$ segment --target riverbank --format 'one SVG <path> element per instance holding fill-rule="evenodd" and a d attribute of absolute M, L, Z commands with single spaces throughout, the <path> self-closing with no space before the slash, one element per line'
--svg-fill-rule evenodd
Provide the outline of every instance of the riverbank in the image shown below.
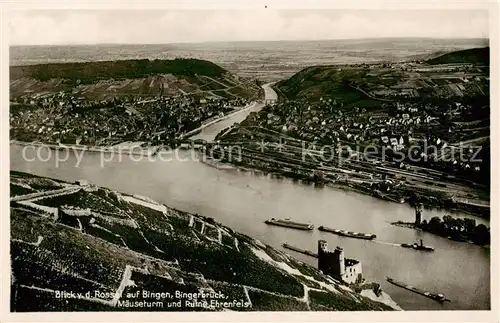
<path fill-rule="evenodd" d="M 20 310 L 62 310 L 70 304 L 74 309 L 113 311 L 127 293 L 148 288 L 150 293 L 173 293 L 177 290 L 195 292 L 207 287 L 226 296 L 227 301 L 241 300 L 249 304 L 243 308 L 233 308 L 232 310 L 259 311 L 294 310 L 298 311 L 347 310 L 353 311 L 372 310 L 402 310 L 392 299 L 365 298 L 360 293 L 324 274 L 315 267 L 302 262 L 285 253 L 216 221 L 212 218 L 192 213 L 184 212 L 143 196 L 126 194 L 100 186 L 63 183 L 74 190 L 61 192 L 38 181 L 36 187 L 30 174 L 22 173 L 11 173 L 11 180 L 33 190 L 48 189 L 46 197 L 27 196 L 30 208 L 17 202 L 11 203 L 11 237 L 13 288 L 23 293 L 14 293 L 13 308 Z M 58 290 L 58 283 L 61 279 L 68 282 L 65 287 L 68 292 L 79 292 L 83 286 L 89 288 L 97 286 L 115 297 L 111 300 L 104 296 L 84 297 L 78 302 L 55 302 L 51 294 Z M 53 263 L 73 263 L 71 272 L 57 268 Z M 21 295 L 38 298 L 34 304 L 23 302 Z M 130 278 L 134 281 L 133 291 L 122 288 Z M 49 262 L 38 256 L 46 253 L 53 255 Z M 184 310 L 193 311 L 197 309 L 182 306 Z M 30 246 L 35 246 L 39 252 L 33 252 Z M 200 302 L 206 297 L 200 295 Z"/>
<path fill-rule="evenodd" d="M 102 167 L 100 154 L 86 153 L 77 168 L 78 157 L 71 153 L 66 162 L 56 165 L 54 153 L 48 161 L 36 160 L 32 162 L 22 158 L 22 146 L 11 145 L 10 152 L 11 169 L 40 176 L 55 178 L 72 183 L 80 179 L 127 194 L 147 196 L 163 204 L 195 214 L 202 214 L 278 249 L 282 249 L 282 242 L 287 241 L 302 249 L 315 250 L 318 239 L 325 239 L 332 245 L 338 245 L 363 263 L 368 280 L 380 282 L 382 287 L 404 310 L 417 310 L 484 309 L 489 308 L 489 254 L 477 246 L 453 241 L 423 232 L 390 226 L 389 222 L 400 221 L 411 221 L 414 217 L 414 211 L 406 205 L 386 202 L 346 190 L 331 189 L 327 186 L 323 189 L 317 189 L 312 185 L 304 185 L 280 175 L 266 175 L 258 170 L 254 173 L 237 170 L 220 171 L 191 158 L 192 151 L 177 151 L 181 160 L 174 159 L 170 162 L 136 162 L 128 158 L 115 158 Z M 298 232 L 284 228 L 266 226 L 264 222 L 270 215 L 279 218 L 289 218 L 301 222 L 310 222 L 357 232 L 372 232 L 383 241 L 405 242 L 423 240 L 437 249 L 435 254 L 427 255 L 379 243 L 369 243 L 356 239 L 348 239 L 316 231 L 310 232 Z M 386 283 L 385 276 L 399 278 L 401 272 L 411 272 L 419 286 L 429 288 L 435 286 L 455 301 L 443 308 L 434 302 L 402 292 Z M 421 218 L 429 220 L 433 216 L 445 216 L 444 212 L 426 210 Z M 296 258 L 315 267 L 314 259 L 300 254 L 293 254 Z M 420 266 L 423 257 L 430 257 L 426 266 Z M 477 218 L 478 223 L 488 223 Z M 472 277 L 464 282 L 462 277 Z"/>
<path fill-rule="evenodd" d="M 411 187 L 399 186 L 398 190 L 394 190 L 384 193 L 365 181 L 346 178 L 339 178 L 326 172 L 318 172 L 314 166 L 306 163 L 295 163 L 281 162 L 282 167 L 278 168 L 278 165 L 268 164 L 270 160 L 260 157 L 253 158 L 251 154 L 242 153 L 242 161 L 230 161 L 220 158 L 216 161 L 205 154 L 203 158 L 204 163 L 221 170 L 228 169 L 238 169 L 242 171 L 260 173 L 265 175 L 269 174 L 278 178 L 284 177 L 320 188 L 326 186 L 333 188 L 352 191 L 360 194 L 367 195 L 390 202 L 399 204 L 404 203 L 409 204 L 410 197 L 416 193 L 420 194 L 424 206 L 428 209 L 444 210 L 452 212 L 461 212 L 487 219 L 491 218 L 489 208 L 479 207 L 472 207 L 466 204 L 457 202 L 443 195 L 436 195 L 435 192 L 423 189 L 424 188 L 416 189 Z M 215 158 L 222 157 L 214 155 Z M 203 154 L 203 148 L 200 153 Z"/>
<path fill-rule="evenodd" d="M 329 175 L 327 172 L 318 172 L 308 164 L 287 165 L 280 168 L 262 163 L 228 162 L 223 160 L 215 161 L 201 152 L 203 156 L 199 161 L 212 167 L 222 170 L 236 169 L 248 172 L 253 172 L 280 178 L 284 177 L 320 188 L 326 186 L 333 188 L 347 190 L 395 203 L 408 203 L 410 196 L 415 193 L 421 194 L 422 202 L 426 208 L 456 212 L 461 212 L 487 219 L 491 218 L 489 208 L 462 203 L 441 195 L 436 196 L 434 192 L 423 189 L 413 189 L 409 187 L 401 187 L 397 190 L 383 193 L 365 181 Z M 94 146 L 55 144 L 36 142 L 27 142 L 11 140 L 9 144 L 22 146 L 45 147 L 54 150 L 70 150 L 145 157 L 153 157 L 163 149 L 165 145 L 144 147 L 139 144 L 131 147 L 117 145 L 113 146 Z M 248 159 L 251 155 L 245 153 L 244 157 Z M 257 161 L 262 162 L 263 158 L 258 158 Z"/>
<path fill-rule="evenodd" d="M 105 153 L 109 153 L 130 155 L 147 156 L 151 156 L 155 154 L 162 146 L 155 146 L 141 147 L 140 145 L 136 146 L 130 148 L 117 145 L 113 146 L 93 146 L 70 144 L 56 144 L 37 142 L 27 142 L 15 140 L 10 140 L 11 145 L 29 146 L 36 147 L 45 147 L 54 150 L 67 150 L 69 149 L 79 151 L 98 152 Z"/>
<path fill-rule="evenodd" d="M 253 108 L 257 104 L 259 103 L 255 102 L 252 102 L 248 104 L 248 105 L 219 118 L 215 118 L 214 120 L 206 121 L 199 127 L 188 132 L 178 137 L 180 138 L 177 139 L 183 139 L 197 134 L 207 127 L 208 127 L 223 120 L 227 119 L 236 115 L 243 112 Z"/>

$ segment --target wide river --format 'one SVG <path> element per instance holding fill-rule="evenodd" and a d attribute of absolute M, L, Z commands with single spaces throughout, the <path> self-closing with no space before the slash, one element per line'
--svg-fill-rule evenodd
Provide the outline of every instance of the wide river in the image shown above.
<path fill-rule="evenodd" d="M 55 151 L 42 150 L 38 159 L 34 149 L 27 150 L 23 156 L 23 146 L 10 145 L 10 169 L 68 181 L 86 179 L 95 184 L 127 193 L 145 195 L 174 208 L 211 217 L 235 230 L 249 235 L 282 250 L 282 243 L 286 242 L 305 249 L 316 251 L 318 239 L 325 239 L 332 250 L 337 245 L 344 248 L 346 257 L 358 259 L 362 262 L 363 274 L 368 281 L 377 281 L 403 309 L 412 310 L 490 309 L 490 249 L 466 243 L 455 242 L 441 237 L 407 228 L 391 226 L 390 221 L 413 221 L 415 212 L 407 205 L 392 203 L 352 192 L 328 188 L 319 189 L 286 179 L 278 179 L 252 172 L 216 169 L 196 160 L 197 154 L 193 151 L 176 151 L 176 158 L 150 160 L 145 157 L 115 156 L 111 160 L 110 156 L 95 152 L 86 152 L 78 165 L 77 155 L 72 152 L 66 161 L 56 164 Z M 377 235 L 375 242 L 341 237 L 316 230 L 306 232 L 266 225 L 264 221 L 270 217 L 284 218 L 353 231 L 373 233 Z M 420 288 L 445 294 L 453 302 L 443 304 L 395 286 L 385 280 L 386 275 Z M 234 122 L 240 122 L 251 112 L 263 108 L 261 104 L 204 129 L 197 137 L 209 139 Z M 436 252 L 426 253 L 397 247 L 395 243 L 414 242 L 422 238 L 424 243 L 435 247 Z M 287 250 L 293 256 L 316 267 L 316 259 Z M 428 219 L 433 216 L 444 216 L 446 212 L 434 210 L 424 210 L 423 218 Z M 486 220 L 475 218 L 478 223 L 490 224 Z M 274 93 L 265 88 L 267 99 Z"/>

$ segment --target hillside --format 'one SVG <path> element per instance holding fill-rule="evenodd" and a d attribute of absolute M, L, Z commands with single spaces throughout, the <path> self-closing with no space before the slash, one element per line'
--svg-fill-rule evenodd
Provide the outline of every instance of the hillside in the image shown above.
<path fill-rule="evenodd" d="M 379 105 L 378 101 L 371 98 L 351 86 L 355 81 L 362 78 L 365 73 L 363 68 L 350 68 L 346 69 L 339 66 L 315 66 L 304 69 L 291 77 L 276 84 L 277 93 L 289 100 L 305 99 L 309 101 L 318 101 L 323 97 L 335 98 L 337 102 L 347 106 L 355 103 L 358 106 L 364 106 Z"/>
<path fill-rule="evenodd" d="M 276 90 L 283 99 L 293 100 L 304 99 L 310 102 L 316 102 L 322 99 L 331 99 L 346 108 L 380 108 L 384 103 L 397 102 L 412 102 L 426 100 L 452 99 L 457 100 L 468 98 L 487 97 L 489 91 L 488 66 L 468 66 L 464 63 L 479 62 L 488 64 L 489 48 L 475 49 L 456 52 L 444 55 L 429 61 L 433 65 L 408 62 L 396 63 L 360 64 L 347 66 L 335 65 L 316 66 L 305 68 L 291 77 L 276 84 Z M 442 65 L 442 63 L 459 63 L 464 64 L 452 65 Z"/>
<path fill-rule="evenodd" d="M 258 88 L 253 80 L 241 80 L 221 67 L 211 62 L 203 60 L 178 58 L 173 60 L 128 60 L 45 64 L 10 67 L 10 98 L 38 95 L 48 95 L 59 92 L 71 92 L 72 95 L 92 100 L 104 100 L 116 97 L 131 96 L 149 97 L 156 96 L 174 96 L 192 93 L 198 97 L 233 99 L 237 97 L 247 98 L 254 97 Z"/>
<path fill-rule="evenodd" d="M 489 58 L 490 54 L 490 47 L 484 47 L 482 48 L 477 48 L 462 50 L 444 54 L 440 56 L 428 60 L 425 62 L 432 65 L 441 64 L 464 63 L 478 64 L 487 65 L 489 66 L 490 62 Z"/>
<path fill-rule="evenodd" d="M 11 171 L 11 258 L 12 262 L 11 311 L 101 311 L 144 310 L 148 311 L 247 310 L 257 311 L 318 310 L 383 310 L 400 309 L 384 292 L 378 299 L 371 291 L 363 290 L 363 295 L 372 295 L 375 300 L 383 300 L 392 307 L 362 296 L 334 279 L 282 252 L 220 224 L 211 219 L 173 209 L 141 196 L 131 196 L 91 185 L 76 185 Z"/>
<path fill-rule="evenodd" d="M 228 72 L 212 62 L 202 60 L 177 58 L 173 60 L 150 60 L 146 59 L 136 60 L 103 61 L 79 63 L 60 63 L 22 66 L 14 66 L 10 68 L 11 79 L 16 79 L 22 77 L 30 77 L 42 81 L 47 81 L 53 78 L 62 78 L 78 84 L 86 84 L 93 83 L 99 80 L 114 78 L 112 79 L 140 78 L 153 75 L 162 74 L 184 75 L 186 76 L 203 75 L 207 76 L 218 77 Z"/>
<path fill-rule="evenodd" d="M 237 126 L 223 131 L 216 138 L 230 147 L 231 143 L 242 143 L 242 158 L 235 162 L 221 156 L 223 161 L 241 167 L 256 169 L 280 176 L 284 176 L 316 185 L 350 189 L 397 203 L 405 201 L 416 192 L 425 197 L 424 206 L 465 210 L 489 218 L 489 192 L 490 164 L 485 160 L 489 154 L 484 143 L 488 143 L 490 134 L 489 67 L 466 64 L 445 64 L 431 65 L 412 62 L 395 63 L 315 66 L 304 69 L 293 76 L 274 85 L 280 100 L 249 116 Z M 429 153 L 427 142 L 433 142 L 438 152 L 432 158 L 422 157 Z M 377 151 L 377 160 L 369 160 L 367 151 L 373 148 Z M 351 151 L 366 151 L 362 154 L 343 153 L 343 147 L 349 147 Z M 270 149 L 261 149 L 260 142 L 268 142 Z M 478 158 L 471 156 L 475 148 Z M 389 177 L 392 182 L 389 186 L 385 186 Z M 338 147 L 332 152 L 328 152 L 333 146 Z"/>

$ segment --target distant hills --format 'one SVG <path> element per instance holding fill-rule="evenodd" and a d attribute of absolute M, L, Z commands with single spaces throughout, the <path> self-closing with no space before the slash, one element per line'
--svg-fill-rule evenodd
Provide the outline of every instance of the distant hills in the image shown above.
<path fill-rule="evenodd" d="M 427 60 L 426 63 L 434 65 L 439 64 L 462 63 L 482 64 L 486 65 L 490 64 L 489 56 L 490 56 L 490 47 L 483 47 L 481 48 L 475 48 L 457 51 L 449 53 Z"/>
<path fill-rule="evenodd" d="M 221 67 L 209 61 L 194 59 L 186 59 L 179 58 L 172 60 L 150 60 L 146 59 L 136 60 L 102 61 L 94 62 L 60 63 L 20 66 L 14 66 L 10 68 L 11 79 L 15 79 L 23 77 L 30 77 L 42 81 L 46 81 L 56 78 L 64 79 L 81 84 L 88 84 L 105 79 L 114 79 L 137 78 L 161 74 L 183 75 L 187 76 L 202 75 L 214 77 L 218 77 L 228 72 Z"/>

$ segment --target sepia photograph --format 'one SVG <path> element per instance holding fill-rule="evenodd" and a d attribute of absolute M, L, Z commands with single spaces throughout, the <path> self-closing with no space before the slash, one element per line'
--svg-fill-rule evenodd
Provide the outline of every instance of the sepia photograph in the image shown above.
<path fill-rule="evenodd" d="M 3 14 L 9 49 L 3 72 L 8 74 L 8 103 L 9 149 L 9 204 L 4 211 L 9 240 L 3 280 L 9 280 L 9 313 L 100 312 L 252 312 L 491 311 L 499 304 L 492 304 L 492 257 L 490 192 L 492 188 L 490 118 L 490 13 L 487 7 L 480 9 L 328 8 L 296 9 L 256 2 L 252 8 L 150 9 L 19 8 Z"/>

